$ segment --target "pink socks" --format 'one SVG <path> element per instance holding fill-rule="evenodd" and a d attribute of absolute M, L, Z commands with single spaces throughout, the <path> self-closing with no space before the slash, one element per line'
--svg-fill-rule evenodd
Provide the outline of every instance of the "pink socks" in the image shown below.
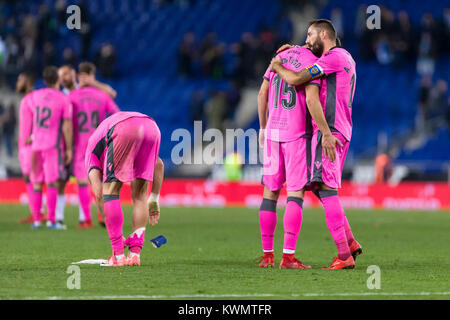
<path fill-rule="evenodd" d="M 47 185 L 47 194 L 46 192 L 47 202 L 48 220 L 52 222 L 53 223 L 55 223 L 55 216 L 57 200 L 58 195 L 58 191 L 56 187 L 48 187 Z"/>
<path fill-rule="evenodd" d="M 276 229 L 277 218 L 276 207 L 277 201 L 263 198 L 259 213 L 260 228 L 261 232 L 262 247 L 264 252 L 273 252 L 273 246 L 275 227 Z"/>
<path fill-rule="evenodd" d="M 42 205 L 42 191 L 33 191 L 30 198 L 30 207 L 33 217 L 33 221 L 35 222 L 40 221 L 40 212 Z"/>
<path fill-rule="evenodd" d="M 344 261 L 351 255 L 350 252 L 347 240 L 344 224 L 345 215 L 338 197 L 336 190 L 322 190 L 318 192 L 324 208 L 327 225 L 335 243 L 337 247 L 338 253 L 338 258 Z"/>
<path fill-rule="evenodd" d="M 296 197 L 288 197 L 284 216 L 283 220 L 284 230 L 284 240 L 283 253 L 288 254 L 294 254 L 296 248 L 298 236 L 301 228 L 302 218 L 302 211 L 303 199 Z"/>
<path fill-rule="evenodd" d="M 91 217 L 90 206 L 90 196 L 89 189 L 87 185 L 78 185 L 78 190 L 80 205 L 84 214 L 85 221 L 88 221 L 92 219 Z"/>
<path fill-rule="evenodd" d="M 28 204 L 29 206 L 30 212 L 33 212 L 32 207 L 33 189 L 33 184 L 29 182 L 27 183 L 26 184 L 26 188 L 28 200 Z"/>
<path fill-rule="evenodd" d="M 348 244 L 349 247 L 355 240 L 353 235 L 348 221 L 344 212 L 344 227 Z"/>
<path fill-rule="evenodd" d="M 115 256 L 124 254 L 123 233 L 123 219 L 124 219 L 119 197 L 119 195 L 104 195 L 104 207 L 106 227 L 108 232 L 113 251 L 113 255 Z"/>
<path fill-rule="evenodd" d="M 145 228 L 139 228 L 133 232 L 126 240 L 125 244 L 129 247 L 130 252 L 137 254 L 140 254 L 141 251 L 144 243 L 145 233 Z"/>

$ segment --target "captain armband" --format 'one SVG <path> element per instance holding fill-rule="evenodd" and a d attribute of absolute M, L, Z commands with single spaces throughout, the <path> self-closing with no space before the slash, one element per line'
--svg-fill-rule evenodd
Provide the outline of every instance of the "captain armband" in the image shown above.
<path fill-rule="evenodd" d="M 320 66 L 316 65 L 318 64 L 314 64 L 306 68 L 310 74 L 312 78 L 312 79 L 316 79 L 323 75 L 323 71 Z"/>

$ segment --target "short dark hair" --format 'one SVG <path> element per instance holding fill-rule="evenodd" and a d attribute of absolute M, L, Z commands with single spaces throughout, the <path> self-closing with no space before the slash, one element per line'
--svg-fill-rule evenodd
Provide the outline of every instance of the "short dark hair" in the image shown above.
<path fill-rule="evenodd" d="M 79 73 L 94 74 L 95 74 L 96 68 L 94 64 L 90 62 L 82 62 L 79 64 L 78 71 Z"/>
<path fill-rule="evenodd" d="M 70 64 L 63 64 L 65 65 L 61 65 L 59 68 L 59 69 L 64 68 L 68 68 L 69 70 L 73 70 L 74 69 L 72 65 Z"/>
<path fill-rule="evenodd" d="M 35 82 L 35 78 L 34 74 L 28 71 L 24 71 L 19 74 L 19 76 L 22 76 L 26 78 L 29 83 L 29 84 L 33 86 Z"/>
<path fill-rule="evenodd" d="M 58 81 L 58 70 L 56 66 L 48 66 L 44 68 L 43 73 L 43 77 L 44 81 L 47 86 L 54 86 Z"/>
<path fill-rule="evenodd" d="M 337 37 L 337 33 L 335 28 L 333 24 L 330 20 L 326 19 L 314 19 L 316 20 L 312 20 L 309 24 L 309 26 L 313 26 L 320 29 L 320 31 L 322 30 L 326 30 L 329 37 L 331 41 L 336 41 Z"/>

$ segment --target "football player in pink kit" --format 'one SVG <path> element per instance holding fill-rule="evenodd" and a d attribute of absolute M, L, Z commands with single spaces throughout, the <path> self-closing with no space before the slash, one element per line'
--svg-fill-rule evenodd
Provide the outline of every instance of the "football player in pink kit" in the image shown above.
<path fill-rule="evenodd" d="M 140 252 L 144 242 L 145 229 L 150 216 L 150 223 L 155 226 L 158 222 L 160 214 L 158 201 L 164 174 L 164 165 L 158 156 L 160 145 L 160 131 L 155 121 L 146 115 L 136 112 L 118 112 L 104 120 L 89 138 L 85 161 L 90 183 L 94 192 L 99 210 L 104 211 L 106 225 L 112 248 L 113 254 L 108 260 L 107 266 L 140 265 Z M 123 233 L 123 214 L 119 198 L 121 187 L 125 182 L 130 182 L 133 207 L 132 233 L 124 242 Z M 147 202 L 148 181 L 152 181 L 151 195 Z M 125 258 L 124 251 L 125 246 L 129 247 L 129 256 Z"/>
<path fill-rule="evenodd" d="M 57 68 L 53 66 L 49 66 L 44 69 L 43 76 L 47 88 L 36 90 L 31 93 L 30 99 L 33 115 L 32 144 L 31 167 L 30 179 L 33 184 L 34 190 L 32 200 L 33 228 L 40 228 L 40 218 L 39 213 L 42 202 L 42 188 L 44 181 L 47 185 L 47 206 L 48 216 L 47 227 L 54 229 L 62 229 L 55 221 L 55 216 L 57 197 L 58 193 L 57 186 L 60 180 L 64 165 L 70 163 L 72 159 L 72 140 L 73 136 L 72 121 L 72 106 L 68 98 L 58 90 L 59 86 Z M 64 154 L 61 149 L 62 143 L 63 138 L 66 148 Z"/>
<path fill-rule="evenodd" d="M 58 70 L 58 74 L 63 93 L 68 95 L 71 91 L 76 90 L 79 86 L 77 82 L 77 75 L 74 69 L 71 65 L 63 65 Z M 110 98 L 114 99 L 118 93 L 110 86 L 96 80 L 94 75 L 84 74 L 85 73 L 79 75 L 80 80 L 82 80 L 84 84 L 94 87 L 106 93 Z M 63 183 L 59 186 L 56 217 L 58 221 L 62 222 L 64 219 L 65 197 L 64 192 L 66 183 L 72 173 L 70 164 L 66 169 L 66 178 Z M 79 227 L 85 228 L 90 226 L 85 223 L 85 215 L 81 205 L 79 208 L 79 220 L 80 222 Z M 100 213 L 98 213 L 98 220 L 101 225 L 104 226 L 104 220 Z M 95 72 L 95 67 L 93 71 Z"/>
<path fill-rule="evenodd" d="M 24 96 L 20 103 L 19 116 L 19 131 L 18 146 L 19 160 L 23 176 L 26 186 L 29 207 L 31 213 L 31 200 L 33 192 L 33 186 L 30 181 L 31 161 L 31 135 L 33 118 L 32 107 L 29 102 L 31 95 L 28 94 L 34 90 L 34 82 L 31 76 L 25 73 L 21 73 L 18 77 L 16 84 L 16 91 Z M 25 219 L 19 221 L 19 223 L 33 223 L 33 216 L 31 215 Z M 43 213 L 41 217 L 43 219 Z"/>
<path fill-rule="evenodd" d="M 272 59 L 271 69 L 279 74 L 281 78 L 291 85 L 299 85 L 320 77 L 322 85 L 320 92 L 320 98 L 324 111 L 326 123 L 315 122 L 312 140 L 312 182 L 315 188 L 315 193 L 322 202 L 325 212 L 327 224 L 337 248 L 338 254 L 327 269 L 345 269 L 354 268 L 356 256 L 362 253 L 362 248 L 354 238 L 344 211 L 338 197 L 337 189 L 341 187 L 341 175 L 351 137 L 352 127 L 351 110 L 356 79 L 355 62 L 350 54 L 344 49 L 336 46 L 338 40 L 334 26 L 329 20 L 322 19 L 312 21 L 309 28 L 306 43 L 311 50 L 322 57 L 313 64 L 299 71 L 292 71 L 283 67 L 279 59 Z M 336 154 L 332 151 L 333 147 L 337 141 Z"/>
<path fill-rule="evenodd" d="M 94 77 L 95 71 L 95 67 L 92 63 L 84 62 L 79 65 L 79 88 L 70 92 L 69 97 L 73 106 L 74 145 L 73 170 L 73 174 L 78 183 L 78 188 L 79 200 L 84 216 L 84 220 L 80 222 L 78 228 L 93 228 L 90 210 L 90 194 L 88 186 L 88 175 L 85 166 L 85 154 L 89 138 L 94 131 L 102 121 L 106 118 L 107 114 L 111 115 L 119 111 L 118 107 L 110 97 L 102 91 L 94 87 L 88 85 Z"/>
<path fill-rule="evenodd" d="M 258 97 L 258 111 L 261 129 L 259 138 L 260 146 L 264 148 L 264 162 L 262 183 L 265 187 L 259 214 L 262 244 L 264 253 L 259 266 L 265 268 L 274 266 L 273 238 L 277 220 L 276 207 L 279 195 L 285 182 L 287 187 L 287 202 L 283 220 L 284 232 L 284 239 L 283 254 L 280 264 L 280 268 L 287 269 L 304 269 L 311 268 L 295 258 L 295 252 L 302 221 L 302 210 L 304 194 L 304 189 L 309 179 L 308 170 L 308 161 L 311 157 L 310 150 L 310 139 L 312 134 L 311 119 L 306 104 L 308 97 L 308 87 L 315 87 L 320 85 L 320 81 L 314 80 L 305 85 L 293 86 L 286 83 L 278 74 L 271 72 L 269 67 L 265 75 Z M 317 58 L 309 49 L 302 47 L 296 47 L 281 53 L 280 58 L 284 66 L 291 70 L 296 71 L 315 62 Z"/>

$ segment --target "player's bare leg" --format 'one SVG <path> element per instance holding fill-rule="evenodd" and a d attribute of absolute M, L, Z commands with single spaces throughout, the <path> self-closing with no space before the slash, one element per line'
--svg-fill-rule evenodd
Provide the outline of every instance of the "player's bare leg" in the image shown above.
<path fill-rule="evenodd" d="M 304 189 L 297 191 L 287 191 L 287 200 L 285 212 L 283 220 L 284 232 L 284 236 L 283 255 L 280 264 L 280 269 L 308 269 L 312 267 L 303 264 L 300 260 L 295 258 L 295 252 L 299 233 L 301 228 L 302 220 L 302 210 L 304 195 Z"/>
<path fill-rule="evenodd" d="M 265 186 L 263 194 L 263 199 L 260 208 L 259 214 L 259 218 L 261 234 L 262 247 L 264 253 L 259 264 L 259 267 L 264 268 L 274 268 L 274 253 L 273 248 L 274 234 L 276 226 L 277 220 L 277 216 L 276 209 L 277 203 L 281 190 L 272 191 Z"/>
<path fill-rule="evenodd" d="M 113 266 L 121 266 L 126 265 L 127 260 L 124 254 L 123 231 L 123 219 L 124 219 L 119 197 L 122 184 L 123 183 L 119 181 L 105 183 L 103 186 L 103 203 L 106 220 L 106 226 L 112 247 L 113 255 L 108 260 L 108 265 Z M 91 174 L 89 176 L 91 180 Z"/>

